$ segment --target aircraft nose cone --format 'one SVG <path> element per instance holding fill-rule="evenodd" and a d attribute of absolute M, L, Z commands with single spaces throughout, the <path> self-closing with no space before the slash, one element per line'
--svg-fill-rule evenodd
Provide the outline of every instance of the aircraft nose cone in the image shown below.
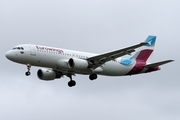
<path fill-rule="evenodd" d="M 7 51 L 5 55 L 7 59 L 11 59 L 11 55 L 9 51 L 8 52 Z"/>

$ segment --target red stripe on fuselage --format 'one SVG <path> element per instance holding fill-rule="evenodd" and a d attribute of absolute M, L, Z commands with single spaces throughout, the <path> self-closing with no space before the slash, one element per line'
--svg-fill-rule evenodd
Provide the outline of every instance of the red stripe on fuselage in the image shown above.
<path fill-rule="evenodd" d="M 149 57 L 153 51 L 154 50 L 147 50 L 149 49 L 145 50 L 140 51 L 140 52 L 136 59 L 136 64 L 135 65 L 131 71 L 127 73 L 127 75 L 131 75 L 140 73 L 144 68 L 144 65 L 146 65 L 146 62 Z"/>

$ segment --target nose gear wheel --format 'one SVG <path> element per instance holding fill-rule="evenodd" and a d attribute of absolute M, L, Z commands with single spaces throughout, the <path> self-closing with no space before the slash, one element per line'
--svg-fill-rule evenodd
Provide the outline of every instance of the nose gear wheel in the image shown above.
<path fill-rule="evenodd" d="M 26 64 L 28 71 L 24 74 L 27 76 L 29 76 L 31 74 L 30 71 L 31 66 L 28 62 L 28 64 Z"/>

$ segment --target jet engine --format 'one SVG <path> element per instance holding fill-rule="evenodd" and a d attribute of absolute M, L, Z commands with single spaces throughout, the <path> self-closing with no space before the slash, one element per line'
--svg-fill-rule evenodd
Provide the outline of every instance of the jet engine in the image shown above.
<path fill-rule="evenodd" d="M 80 70 L 84 70 L 88 68 L 88 61 L 86 60 L 75 58 L 70 58 L 68 62 L 69 69 L 70 68 Z"/>
<path fill-rule="evenodd" d="M 59 78 L 62 76 L 59 75 L 54 71 L 50 69 L 39 69 L 37 73 L 38 78 L 42 80 L 47 80 L 45 81 L 54 80 L 55 78 Z"/>
<path fill-rule="evenodd" d="M 57 67 L 62 68 L 68 69 L 69 68 L 68 65 L 68 59 L 59 59 L 57 62 Z"/>

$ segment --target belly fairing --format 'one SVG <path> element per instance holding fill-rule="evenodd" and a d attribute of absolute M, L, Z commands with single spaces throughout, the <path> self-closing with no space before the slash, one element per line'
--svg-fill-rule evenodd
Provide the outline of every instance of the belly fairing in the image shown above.
<path fill-rule="evenodd" d="M 123 65 L 115 62 L 113 63 L 111 62 L 107 62 L 107 64 L 106 62 L 104 66 L 103 64 L 102 70 L 103 68 L 103 72 L 99 73 L 102 75 L 115 76 L 121 76 L 125 75 L 133 68 L 133 64 L 126 66 L 128 65 Z"/>

